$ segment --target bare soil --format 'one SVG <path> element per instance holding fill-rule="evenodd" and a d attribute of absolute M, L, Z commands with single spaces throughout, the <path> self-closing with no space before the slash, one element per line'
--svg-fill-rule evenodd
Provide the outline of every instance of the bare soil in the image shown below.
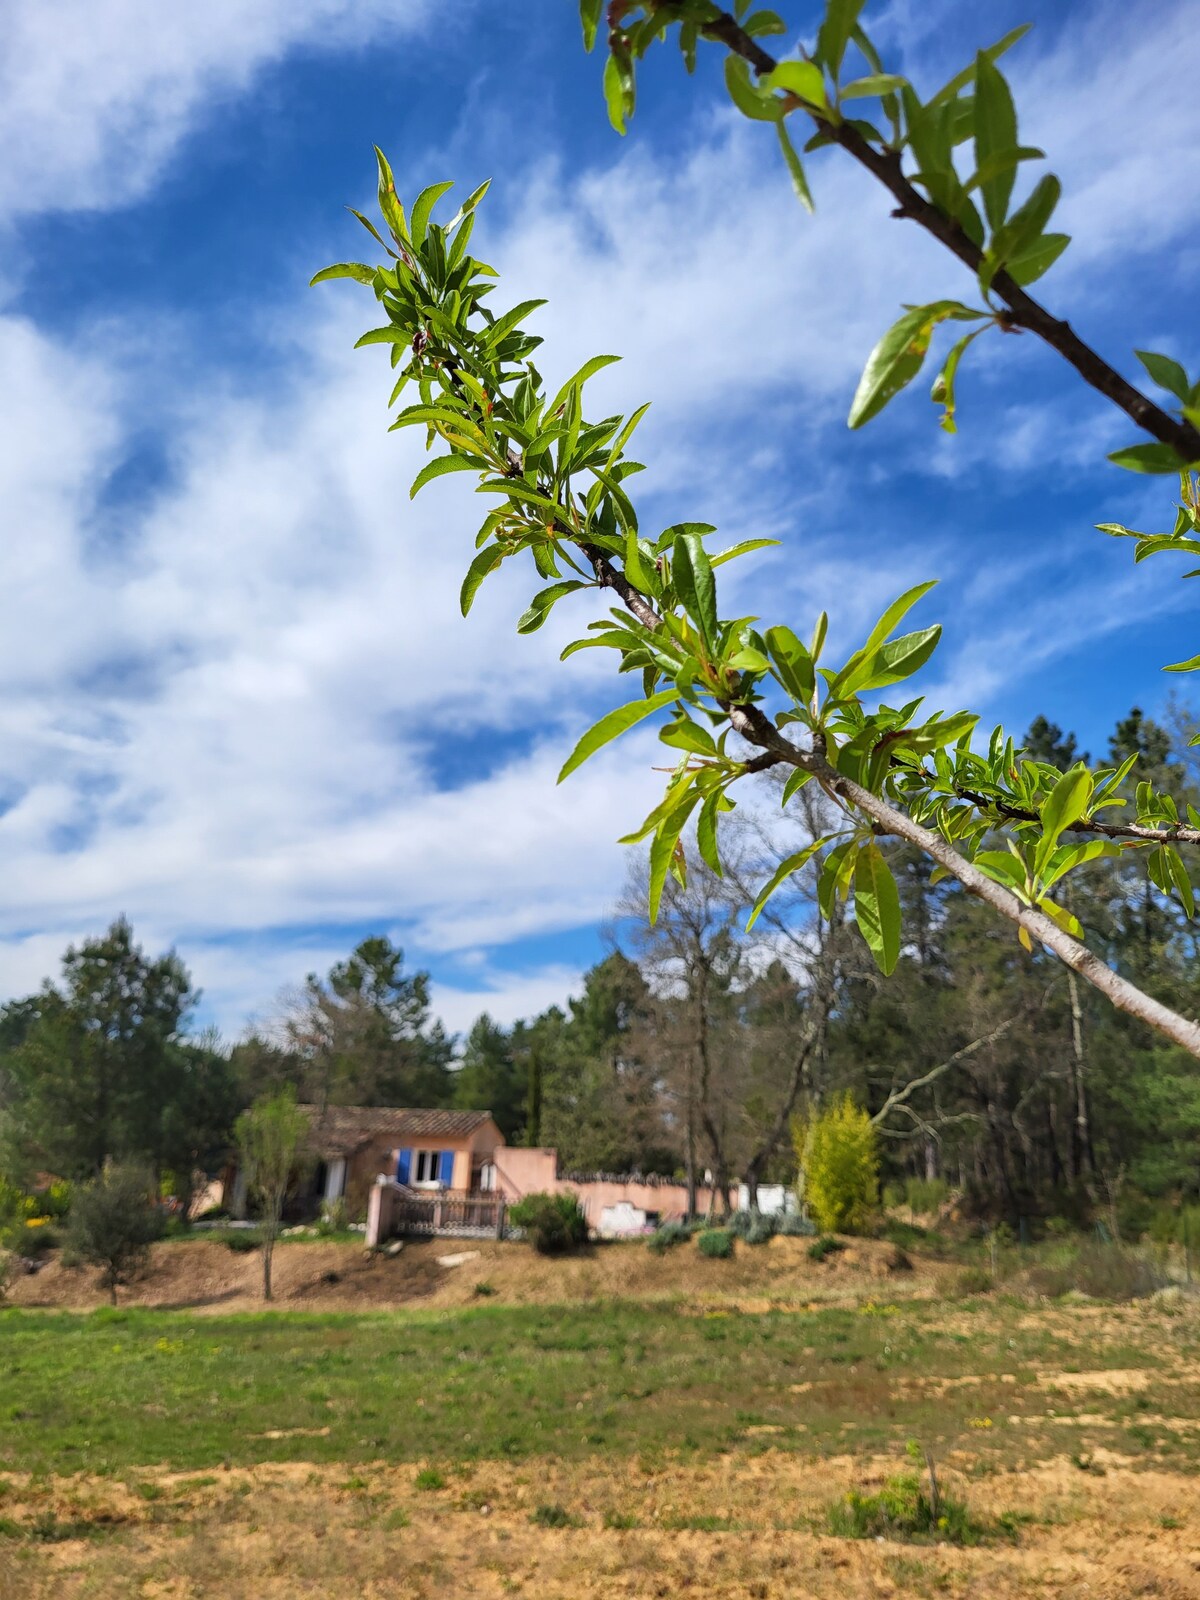
<path fill-rule="evenodd" d="M 862 1240 L 820 1262 L 811 1261 L 804 1238 L 778 1237 L 761 1247 L 738 1246 L 732 1261 L 708 1260 L 689 1242 L 656 1257 L 639 1241 L 595 1245 L 583 1255 L 555 1259 L 540 1257 L 527 1243 L 448 1239 L 408 1241 L 398 1256 L 368 1255 L 358 1244 L 281 1240 L 273 1261 L 274 1304 L 280 1309 L 337 1310 L 462 1306 L 490 1294 L 496 1304 L 576 1303 L 597 1300 L 687 1299 L 702 1305 L 721 1302 L 749 1312 L 787 1304 L 856 1302 L 875 1293 L 892 1299 L 935 1296 L 949 1269 L 938 1263 L 909 1261 L 886 1243 Z M 260 1252 L 235 1252 L 222 1242 L 196 1238 L 161 1242 L 153 1247 L 147 1273 L 119 1294 L 122 1303 L 150 1307 L 228 1312 L 262 1309 Z M 87 1310 L 108 1301 L 93 1269 L 65 1267 L 56 1254 L 36 1273 L 13 1279 L 8 1299 L 19 1306 Z M 446 1268 L 438 1257 L 472 1257 Z"/>
<path fill-rule="evenodd" d="M 775 1600 L 926 1596 L 1118 1600 L 1138 1595 L 1193 1600 L 1200 1596 L 1200 1502 L 1194 1478 L 1159 1470 L 1140 1470 L 1116 1455 L 1083 1471 L 1066 1456 L 978 1480 L 965 1453 L 943 1467 L 944 1484 L 981 1514 L 1016 1513 L 1019 1537 L 968 1548 L 836 1539 L 822 1530 L 831 1496 L 880 1481 L 896 1464 L 843 1458 L 818 1462 L 770 1450 L 756 1457 L 729 1456 L 707 1465 L 526 1462 L 518 1469 L 494 1463 L 463 1466 L 424 1488 L 416 1467 L 381 1464 L 353 1475 L 300 1461 L 191 1477 L 148 1470 L 138 1481 L 9 1482 L 4 1509 L 93 1530 L 86 1536 L 0 1550 L 0 1594 L 7 1600 L 126 1600 L 250 1600 L 351 1592 L 362 1600 L 432 1600 L 451 1589 L 474 1600 L 522 1593 L 543 1600 L 634 1600 L 703 1594 L 707 1600 Z M 543 1525 L 561 1512 L 568 1526 Z"/>

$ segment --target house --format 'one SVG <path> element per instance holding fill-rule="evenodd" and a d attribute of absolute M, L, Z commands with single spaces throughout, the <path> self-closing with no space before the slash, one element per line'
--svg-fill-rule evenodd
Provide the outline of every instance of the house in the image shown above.
<path fill-rule="evenodd" d="M 381 1172 L 408 1189 L 474 1191 L 492 1188 L 492 1157 L 504 1138 L 489 1112 L 347 1106 L 300 1105 L 309 1120 L 311 1165 L 301 1193 L 295 1196 L 297 1211 L 312 1213 L 320 1204 L 344 1201 L 351 1218 L 365 1214 L 370 1191 Z M 245 1179 L 239 1171 L 225 1186 L 234 1215 L 245 1212 Z"/>

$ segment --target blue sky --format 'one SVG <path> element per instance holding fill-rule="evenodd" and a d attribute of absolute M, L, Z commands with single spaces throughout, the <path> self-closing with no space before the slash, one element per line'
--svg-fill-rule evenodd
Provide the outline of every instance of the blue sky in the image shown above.
<path fill-rule="evenodd" d="M 649 401 L 639 502 L 647 525 L 690 517 L 784 541 L 737 576 L 737 609 L 804 626 L 826 605 L 836 646 L 849 646 L 893 594 L 927 576 L 943 580 L 921 613 L 946 625 L 944 645 L 921 683 L 934 704 L 971 707 L 1020 731 L 1042 711 L 1099 752 L 1120 713 L 1164 701 L 1161 665 L 1198 649 L 1187 589 L 1164 563 L 1133 570 L 1126 548 L 1091 531 L 1102 518 L 1159 527 L 1166 490 L 1103 464 L 1132 431 L 1028 338 L 983 340 L 960 385 L 960 434 L 942 435 L 922 382 L 862 434 L 843 426 L 859 367 L 902 302 L 970 292 L 968 280 L 833 155 L 813 161 L 816 218 L 794 205 L 769 130 L 733 117 L 717 91 L 715 54 L 691 82 L 667 52 L 644 74 L 638 115 L 625 142 L 612 134 L 569 0 L 437 6 L 418 0 L 214 0 L 170 8 L 151 0 L 9 0 L 0 25 L 0 657 L 0 995 L 24 993 L 54 971 L 63 946 L 125 912 L 151 948 L 175 942 L 206 992 L 206 1013 L 233 1036 L 289 982 L 340 957 L 364 932 L 389 931 L 434 976 L 436 1006 L 457 1030 L 485 1007 L 506 1021 L 565 997 L 601 947 L 599 927 L 621 890 L 626 863 L 616 841 L 653 801 L 655 741 L 637 735 L 556 789 L 556 768 L 588 719 L 623 696 L 591 653 L 558 667 L 557 652 L 587 619 L 564 608 L 532 639 L 515 636 L 523 581 L 506 573 L 462 622 L 456 604 L 478 506 L 450 479 L 407 501 L 420 442 L 386 432 L 386 358 L 350 349 L 372 306 L 356 286 L 304 287 L 320 265 L 364 252 L 346 203 L 370 209 L 374 142 L 389 151 L 401 189 L 494 179 L 474 247 L 503 271 L 502 301 L 548 296 L 536 324 L 550 381 L 601 350 L 624 355 L 588 391 L 597 411 Z M 1192 45 L 1186 0 L 1149 6 L 999 0 L 986 8 L 989 38 L 1028 18 L 1036 30 L 1009 58 L 1026 142 L 1042 144 L 1065 185 L 1061 218 L 1077 242 L 1043 285 L 1047 301 L 1132 376 L 1134 346 L 1165 350 L 1198 369 L 1200 107 L 1185 69 Z M 930 88 L 971 56 L 980 9 L 942 0 L 879 0 L 866 14 L 889 60 Z M 782 7 L 802 27 L 815 7 Z"/>

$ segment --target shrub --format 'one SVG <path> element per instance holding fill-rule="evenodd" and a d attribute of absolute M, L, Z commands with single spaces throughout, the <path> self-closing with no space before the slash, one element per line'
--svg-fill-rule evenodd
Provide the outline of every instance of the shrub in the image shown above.
<path fill-rule="evenodd" d="M 807 1254 L 810 1259 L 816 1262 L 822 1262 L 829 1254 L 835 1254 L 845 1249 L 845 1245 L 838 1239 L 828 1235 L 822 1235 L 809 1246 Z"/>
<path fill-rule="evenodd" d="M 829 1514 L 829 1530 L 837 1536 L 863 1539 L 940 1540 L 961 1545 L 977 1545 L 982 1531 L 973 1523 L 965 1503 L 946 1496 L 940 1496 L 936 1511 L 920 1477 L 914 1473 L 902 1473 L 889 1478 L 877 1493 L 869 1494 L 851 1491 L 831 1508 Z"/>
<path fill-rule="evenodd" d="M 969 1296 L 990 1293 L 995 1285 L 993 1276 L 987 1269 L 977 1266 L 970 1266 L 963 1269 L 958 1275 L 955 1285 L 956 1292 L 962 1296 Z"/>
<path fill-rule="evenodd" d="M 257 1230 L 246 1229 L 244 1230 L 232 1230 L 224 1236 L 223 1241 L 230 1251 L 236 1253 L 247 1253 L 260 1249 L 262 1241 L 261 1237 Z"/>
<path fill-rule="evenodd" d="M 738 1238 L 750 1245 L 759 1245 L 769 1242 L 776 1232 L 777 1222 L 774 1216 L 751 1210 L 733 1212 L 725 1221 L 726 1228 Z"/>
<path fill-rule="evenodd" d="M 556 1529 L 581 1526 L 580 1520 L 559 1504 L 544 1504 L 538 1506 L 531 1515 L 530 1521 L 538 1526 Z"/>
<path fill-rule="evenodd" d="M 791 1237 L 813 1237 L 816 1233 L 816 1226 L 808 1217 L 795 1213 L 788 1213 L 776 1218 L 776 1233 L 782 1236 Z"/>
<path fill-rule="evenodd" d="M 111 1166 L 97 1180 L 78 1186 L 71 1208 L 67 1233 L 67 1248 L 80 1262 L 101 1267 L 101 1284 L 110 1291 L 112 1303 L 116 1305 L 118 1285 L 130 1282 L 144 1267 L 151 1243 L 163 1234 L 163 1216 L 151 1198 L 152 1188 L 147 1174 L 135 1168 Z"/>
<path fill-rule="evenodd" d="M 574 1195 L 537 1193 L 525 1197 L 508 1210 L 509 1220 L 528 1235 L 538 1253 L 549 1255 L 568 1253 L 579 1248 L 588 1241 L 588 1225 L 585 1216 Z"/>
<path fill-rule="evenodd" d="M 836 1097 L 805 1124 L 798 1124 L 793 1133 L 804 1178 L 804 1198 L 817 1224 L 824 1232 L 863 1232 L 879 1204 L 877 1136 L 866 1111 L 857 1106 L 849 1092 Z"/>
<path fill-rule="evenodd" d="M 419 1470 L 414 1479 L 415 1488 L 422 1491 L 436 1491 L 445 1487 L 445 1479 L 443 1474 L 435 1468 L 426 1467 Z"/>
<path fill-rule="evenodd" d="M 735 1245 L 735 1235 L 726 1229 L 707 1228 L 699 1233 L 697 1242 L 700 1253 L 708 1258 L 727 1259 L 733 1256 Z"/>
<path fill-rule="evenodd" d="M 1039 1264 L 1029 1270 L 1027 1281 L 1034 1292 L 1055 1298 L 1073 1291 L 1095 1299 L 1120 1302 L 1147 1297 L 1167 1285 L 1167 1277 L 1146 1255 L 1120 1244 L 1089 1241 L 1070 1251 L 1064 1260 Z"/>
<path fill-rule="evenodd" d="M 344 1232 L 348 1229 L 349 1219 L 345 1198 L 322 1201 L 317 1231 L 326 1236 Z"/>

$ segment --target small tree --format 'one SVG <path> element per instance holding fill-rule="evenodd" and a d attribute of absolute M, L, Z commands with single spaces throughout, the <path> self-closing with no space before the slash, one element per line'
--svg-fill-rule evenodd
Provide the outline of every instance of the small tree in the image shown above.
<path fill-rule="evenodd" d="M 273 1095 L 262 1097 L 237 1119 L 235 1133 L 249 1188 L 259 1201 L 262 1222 L 263 1298 L 272 1300 L 271 1271 L 274 1245 L 279 1232 L 284 1203 L 289 1187 L 307 1162 L 308 1119 L 296 1102 L 294 1089 L 288 1087 Z"/>
<path fill-rule="evenodd" d="M 804 1185 L 804 1199 L 819 1229 L 831 1232 L 855 1232 L 864 1229 L 879 1202 L 877 1134 L 867 1112 L 856 1105 L 848 1090 L 814 1115 L 807 1124 L 797 1123 L 793 1132 Z"/>
<path fill-rule="evenodd" d="M 131 1282 L 145 1266 L 150 1244 L 163 1235 L 163 1216 L 152 1199 L 153 1187 L 149 1173 L 137 1167 L 108 1166 L 99 1177 L 74 1189 L 65 1240 L 69 1254 L 84 1262 L 101 1268 L 101 1285 L 109 1290 L 112 1305 L 117 1303 L 117 1286 Z"/>

